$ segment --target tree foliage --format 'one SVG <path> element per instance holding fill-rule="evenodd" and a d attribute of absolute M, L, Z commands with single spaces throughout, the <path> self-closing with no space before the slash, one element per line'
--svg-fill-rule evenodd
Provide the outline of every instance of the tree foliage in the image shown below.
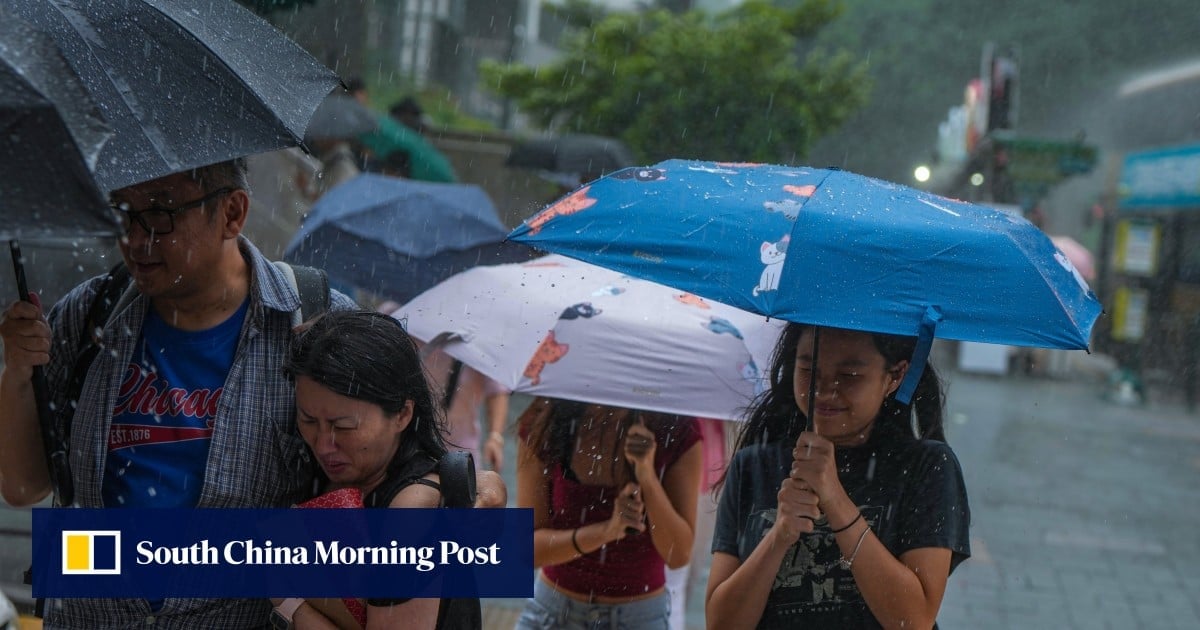
<path fill-rule="evenodd" d="M 816 138 L 840 125 L 865 99 L 869 89 L 865 66 L 846 52 L 827 52 L 811 45 L 811 38 L 836 15 L 836 4 L 827 0 L 805 0 L 800 7 L 784 9 L 756 0 L 715 18 L 698 11 L 673 14 L 664 10 L 609 15 L 567 37 L 562 58 L 552 65 L 535 68 L 519 64 L 486 63 L 480 68 L 491 89 L 517 101 L 523 112 L 547 128 L 621 137 L 644 159 L 655 160 L 671 157 L 789 162 L 802 158 Z"/>

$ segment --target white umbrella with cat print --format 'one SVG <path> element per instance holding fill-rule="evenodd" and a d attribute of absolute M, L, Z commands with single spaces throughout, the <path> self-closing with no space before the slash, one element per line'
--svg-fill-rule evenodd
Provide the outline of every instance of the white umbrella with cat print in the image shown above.
<path fill-rule="evenodd" d="M 395 311 L 393 316 L 406 322 L 410 334 L 429 343 L 517 392 L 690 416 L 739 419 L 752 398 L 766 387 L 766 368 L 783 323 L 562 256 L 549 256 L 526 263 L 477 267 L 447 279 Z"/>

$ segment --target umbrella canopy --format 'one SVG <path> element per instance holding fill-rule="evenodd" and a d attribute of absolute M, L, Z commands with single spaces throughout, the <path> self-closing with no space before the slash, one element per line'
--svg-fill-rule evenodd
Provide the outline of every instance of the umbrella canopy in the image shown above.
<path fill-rule="evenodd" d="M 451 275 L 477 265 L 526 261 L 535 254 L 527 247 L 503 241 L 506 231 L 485 191 L 474 185 L 430 183 L 370 174 L 366 174 L 336 186 L 318 200 L 283 255 L 289 261 L 325 269 L 334 278 L 401 303 Z"/>
<path fill-rule="evenodd" d="M 602 404 L 695 416 L 738 419 L 755 394 L 765 389 L 770 354 L 783 323 L 561 256 L 549 256 L 525 263 L 475 268 L 448 279 L 392 313 L 394 317 L 406 321 L 409 332 L 516 391 Z"/>
<path fill-rule="evenodd" d="M 515 240 L 648 279 L 751 311 L 797 322 L 892 334 L 915 335 L 925 330 L 950 339 L 1067 349 L 1085 349 L 1101 306 L 1080 276 L 1043 233 L 1021 217 L 843 171 L 779 166 L 670 160 L 651 167 L 622 170 L 578 190 L 529 219 L 509 236 Z"/>
<path fill-rule="evenodd" d="M 1071 263 L 1084 279 L 1090 282 L 1095 280 L 1096 274 L 1094 258 L 1091 252 L 1083 245 L 1070 236 L 1050 236 L 1051 241 L 1058 249 Z"/>
<path fill-rule="evenodd" d="M 576 175 L 588 180 L 635 164 L 632 154 L 626 145 L 618 139 L 586 134 L 568 134 L 561 136 L 531 140 L 513 146 L 505 166 Z"/>
<path fill-rule="evenodd" d="M 116 134 L 102 149 L 96 168 L 102 187 L 112 190 L 188 169 L 243 156 L 299 144 L 310 116 L 338 81 L 335 75 L 268 23 L 230 0 L 7 0 L 8 10 L 53 38 Z"/>
<path fill-rule="evenodd" d="M 92 174 L 97 156 L 112 134 L 74 72 L 50 39 L 0 9 L 0 128 L 6 141 L 0 144 L 0 239 L 41 239 L 52 237 L 117 235 L 118 224 Z"/>
<path fill-rule="evenodd" d="M 369 133 L 377 129 L 379 123 L 377 115 L 349 95 L 335 93 L 328 96 L 320 104 L 309 122 L 305 135 L 306 142 L 321 140 L 355 139 L 359 135 Z"/>

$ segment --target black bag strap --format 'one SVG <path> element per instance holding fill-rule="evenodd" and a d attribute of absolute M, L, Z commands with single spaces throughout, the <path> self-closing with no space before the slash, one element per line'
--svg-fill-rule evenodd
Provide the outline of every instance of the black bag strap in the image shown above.
<path fill-rule="evenodd" d="M 84 327 L 81 332 L 76 360 L 68 376 L 66 404 L 58 412 L 60 430 L 56 439 L 58 443 L 46 445 L 52 476 L 58 480 L 56 489 L 57 499 L 60 505 L 72 505 L 74 492 L 67 458 L 72 430 L 73 417 L 91 365 L 100 349 L 104 329 L 113 311 L 129 285 L 132 276 L 123 262 L 112 267 L 101 283 L 84 318 Z"/>
<path fill-rule="evenodd" d="M 455 358 L 451 366 L 446 385 L 442 402 L 443 410 L 448 410 L 454 398 L 463 367 L 463 363 Z"/>
<path fill-rule="evenodd" d="M 305 321 L 314 317 L 328 312 L 331 302 L 329 280 L 324 270 L 298 265 L 290 265 L 295 277 L 296 287 L 301 300 L 300 313 L 301 321 Z"/>
<path fill-rule="evenodd" d="M 324 271 L 310 267 L 290 264 L 282 261 L 277 261 L 273 263 L 299 295 L 301 303 L 300 308 L 292 314 L 292 323 L 293 327 L 328 311 L 331 303 L 330 289 L 327 275 Z"/>
<path fill-rule="evenodd" d="M 452 508 L 473 508 L 476 496 L 476 477 L 472 454 L 467 451 L 451 451 L 444 454 L 439 463 L 439 475 L 441 482 L 444 507 Z M 454 598 L 442 600 L 439 609 L 437 628 L 462 628 L 468 630 L 482 628 L 482 614 L 481 603 L 478 598 Z"/>
<path fill-rule="evenodd" d="M 475 504 L 476 482 L 473 458 L 469 451 L 452 451 L 444 454 L 438 463 L 438 469 L 443 506 L 453 508 L 471 508 Z M 445 598 L 440 601 L 438 616 L 435 628 L 439 630 L 479 630 L 482 626 L 482 608 L 479 598 Z M 427 481 L 419 477 L 405 477 L 390 483 L 386 482 L 364 501 L 371 506 L 386 508 L 399 492 L 410 485 Z M 367 603 L 373 606 L 391 606 L 403 604 L 410 599 L 370 598 Z"/>
<path fill-rule="evenodd" d="M 442 506 L 453 508 L 470 508 L 474 506 L 476 494 L 476 476 L 472 453 L 465 451 L 451 451 L 445 454 L 436 463 L 431 459 L 424 459 L 425 464 L 405 468 L 403 472 L 391 475 L 364 499 L 364 504 L 368 507 L 377 507 L 386 508 L 400 491 L 415 483 L 436 487 L 442 495 Z M 423 479 L 424 475 L 436 467 L 441 483 L 433 484 Z"/>
<path fill-rule="evenodd" d="M 445 507 L 456 508 L 470 508 L 474 506 L 476 495 L 476 477 L 472 454 L 467 451 L 451 451 L 443 455 L 439 463 L 439 475 L 442 488 L 443 503 Z"/>

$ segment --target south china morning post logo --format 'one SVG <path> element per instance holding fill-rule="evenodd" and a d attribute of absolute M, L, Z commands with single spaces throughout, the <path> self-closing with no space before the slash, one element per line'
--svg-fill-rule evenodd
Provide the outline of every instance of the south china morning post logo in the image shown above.
<path fill-rule="evenodd" d="M 62 574 L 91 576 L 121 575 L 121 532 L 117 530 L 63 530 L 61 537 L 62 559 Z"/>
<path fill-rule="evenodd" d="M 532 511 L 525 509 L 468 510 L 368 509 L 143 509 L 35 508 L 34 513 L 33 596 L 38 597 L 136 597 L 155 599 L 167 597 L 238 598 L 289 596 L 299 592 L 322 597 L 530 597 L 533 591 Z"/>

